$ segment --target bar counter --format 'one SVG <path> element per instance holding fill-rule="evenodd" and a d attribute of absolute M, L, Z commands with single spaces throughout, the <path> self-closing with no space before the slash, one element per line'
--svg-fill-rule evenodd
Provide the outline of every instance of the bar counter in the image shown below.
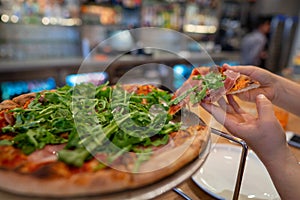
<path fill-rule="evenodd" d="M 72 74 L 90 72 L 97 72 L 106 71 L 109 76 L 111 84 L 114 84 L 118 77 L 127 71 L 137 66 L 150 63 L 161 64 L 172 67 L 177 64 L 192 64 L 196 66 L 211 62 L 218 62 L 226 60 L 237 61 L 239 58 L 239 53 L 235 52 L 226 52 L 212 53 L 208 54 L 199 52 L 183 52 L 178 55 L 175 55 L 171 53 L 163 53 L 156 55 L 149 56 L 143 55 L 105 55 L 99 54 L 92 57 L 84 59 L 85 58 L 42 58 L 38 60 L 0 60 L 0 82 L 9 81 L 28 80 L 41 79 L 49 77 L 53 77 L 56 81 L 58 86 L 63 86 L 65 83 L 65 75 Z"/>

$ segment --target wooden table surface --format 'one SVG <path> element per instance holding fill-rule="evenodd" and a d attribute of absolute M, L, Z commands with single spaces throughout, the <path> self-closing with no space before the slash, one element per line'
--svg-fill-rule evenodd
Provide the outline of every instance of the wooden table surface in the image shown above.
<path fill-rule="evenodd" d="M 191 178 L 189 178 L 189 179 L 177 186 L 177 188 L 179 188 L 191 198 L 194 200 L 213 200 L 214 198 L 206 193 L 195 184 Z M 300 133 L 300 117 L 294 115 L 290 113 L 289 114 L 288 123 L 286 129 L 288 131 L 292 131 L 298 133 Z M 198 113 L 201 113 L 200 116 L 205 119 L 204 121 L 210 120 L 211 127 L 217 128 L 226 131 L 222 125 L 214 121 L 213 120 L 211 116 L 200 108 L 201 109 L 194 112 Z M 171 190 L 155 198 L 155 200 L 182 200 L 183 198 L 173 191 Z M 254 104 L 246 102 L 241 102 L 242 101 L 239 102 L 242 107 L 249 112 L 255 112 Z M 295 147 L 290 147 L 292 151 L 298 159 L 300 162 L 300 149 L 294 148 Z M 229 140 L 225 139 L 226 138 L 219 137 L 217 141 L 214 142 L 221 143 L 229 143 Z"/>

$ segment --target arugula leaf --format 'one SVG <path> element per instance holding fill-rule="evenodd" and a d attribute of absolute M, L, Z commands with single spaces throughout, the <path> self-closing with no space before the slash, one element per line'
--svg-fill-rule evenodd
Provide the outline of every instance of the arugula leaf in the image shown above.
<path fill-rule="evenodd" d="M 9 146 L 14 144 L 13 143 L 11 140 L 5 140 L 7 139 L 3 140 L 0 140 L 0 146 L 4 146 L 9 145 Z"/>
<path fill-rule="evenodd" d="M 206 94 L 206 92 L 208 88 L 206 85 L 204 85 L 200 92 L 195 92 L 190 95 L 190 100 L 192 104 L 194 104 L 200 102 L 205 98 Z"/>
<path fill-rule="evenodd" d="M 58 136 L 52 134 L 42 127 L 41 127 L 37 129 L 30 129 L 24 133 L 16 135 L 13 140 L 13 144 L 22 149 L 22 150 L 25 154 L 29 154 L 36 150 L 37 149 L 41 149 L 47 144 L 58 144 L 67 142 L 67 140 Z"/>
<path fill-rule="evenodd" d="M 208 87 L 206 88 L 208 89 L 217 89 L 223 87 L 224 85 L 223 81 L 224 81 L 226 77 L 220 73 L 210 72 L 204 76 L 202 75 L 198 75 L 193 77 L 194 80 L 202 80 L 203 82 L 202 84 Z"/>
<path fill-rule="evenodd" d="M 182 101 L 193 92 L 200 86 L 195 86 L 191 88 L 186 91 L 182 94 L 171 101 L 170 100 L 169 105 L 175 105 L 181 102 Z"/>
<path fill-rule="evenodd" d="M 59 160 L 64 162 L 67 164 L 69 164 L 77 167 L 81 167 L 84 163 L 84 162 L 90 155 L 90 153 L 84 148 L 77 148 L 79 149 L 71 150 L 64 149 L 58 152 L 58 158 Z"/>
<path fill-rule="evenodd" d="M 205 98 L 206 94 L 206 92 L 210 90 L 215 90 L 225 86 L 223 81 L 224 81 L 226 77 L 222 74 L 213 72 L 209 72 L 208 74 L 204 75 L 197 75 L 193 77 L 193 80 L 201 80 L 201 86 L 203 87 L 197 86 L 195 86 L 186 91 L 181 95 L 169 102 L 169 105 L 175 105 L 179 103 L 189 96 L 190 98 L 191 103 L 194 104 L 200 102 Z M 200 92 L 199 90 L 200 87 Z"/>
<path fill-rule="evenodd" d="M 12 141 L 15 146 L 23 150 L 24 154 L 29 154 L 38 149 L 42 148 L 47 144 L 56 144 L 65 143 L 68 141 L 59 135 L 63 133 L 70 132 L 73 128 L 73 119 L 71 111 L 70 113 L 69 103 L 71 99 L 70 87 L 66 86 L 57 90 L 56 92 L 45 92 L 43 98 L 41 94 L 37 94 L 36 98 L 30 103 L 27 109 L 19 108 L 11 110 L 14 114 L 16 121 L 14 125 L 5 127 L 1 130 L 4 132 L 13 132 L 17 134 Z"/>

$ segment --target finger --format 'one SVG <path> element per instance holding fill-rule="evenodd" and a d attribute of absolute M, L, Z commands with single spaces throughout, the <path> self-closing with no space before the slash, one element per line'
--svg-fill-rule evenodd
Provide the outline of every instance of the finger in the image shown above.
<path fill-rule="evenodd" d="M 221 97 L 218 101 L 218 105 L 224 110 L 226 111 L 227 103 L 225 99 L 223 98 L 225 97 Z"/>
<path fill-rule="evenodd" d="M 262 85 L 269 84 L 273 81 L 269 80 L 272 79 L 272 73 L 264 69 L 254 66 L 229 66 L 228 64 L 224 64 L 223 67 L 227 69 L 229 69 L 233 71 L 238 72 L 241 74 L 247 75 L 255 80 L 259 81 L 261 84 Z"/>
<path fill-rule="evenodd" d="M 267 74 L 268 71 L 258 67 L 254 66 L 231 66 L 227 64 L 225 64 L 222 66 L 226 69 L 228 69 L 239 73 L 242 74 L 246 75 L 260 82 L 265 80 L 262 79 L 262 74 Z M 266 72 L 263 72 L 264 71 Z"/>
<path fill-rule="evenodd" d="M 237 135 L 239 132 L 237 128 L 240 127 L 239 124 L 245 122 L 245 120 L 239 115 L 230 115 L 232 114 L 226 115 L 226 112 L 221 108 L 215 105 L 211 104 L 209 104 L 201 103 L 202 107 L 211 114 L 212 114 L 215 119 L 221 124 L 223 124 L 226 129 L 231 133 L 237 136 L 239 135 Z"/>
<path fill-rule="evenodd" d="M 213 104 L 201 103 L 200 105 L 216 119 L 219 123 L 223 123 L 226 116 L 226 112 L 220 107 Z"/>
<path fill-rule="evenodd" d="M 261 91 L 257 90 L 250 90 L 248 91 L 247 91 L 235 94 L 235 96 L 236 96 L 240 99 L 246 101 L 255 102 L 256 98 L 257 95 L 261 93 Z"/>
<path fill-rule="evenodd" d="M 214 105 L 212 103 L 208 103 L 200 102 L 200 104 L 207 112 L 211 113 Z"/>
<path fill-rule="evenodd" d="M 238 72 L 242 74 L 249 75 L 253 74 L 257 69 L 259 67 L 251 66 L 231 66 L 227 64 L 225 64 L 222 66 L 226 69 L 230 69 L 230 70 Z"/>
<path fill-rule="evenodd" d="M 224 98 L 225 97 L 221 97 L 218 101 L 218 103 L 222 109 L 228 113 L 233 114 L 235 113 L 235 111 L 233 107 L 229 104 L 228 103 Z"/>
<path fill-rule="evenodd" d="M 230 69 L 231 67 L 229 64 L 225 63 L 224 63 L 222 67 L 226 69 Z"/>
<path fill-rule="evenodd" d="M 273 106 L 270 100 L 267 99 L 263 94 L 259 94 L 256 99 L 256 101 L 258 117 L 261 120 L 268 119 L 272 119 L 276 118 L 274 113 Z"/>
<path fill-rule="evenodd" d="M 242 109 L 241 109 L 237 102 L 235 100 L 233 96 L 234 95 L 227 95 L 227 99 L 229 104 L 235 111 L 236 112 L 240 114 L 242 114 L 247 113 Z"/>

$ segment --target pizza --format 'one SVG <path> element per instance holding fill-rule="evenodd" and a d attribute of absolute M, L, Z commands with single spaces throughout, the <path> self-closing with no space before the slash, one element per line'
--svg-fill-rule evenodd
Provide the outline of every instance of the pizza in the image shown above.
<path fill-rule="evenodd" d="M 13 193 L 25 195 L 45 197 L 67 197 L 105 194 L 120 191 L 134 189 L 149 185 L 166 178 L 197 158 L 206 147 L 209 142 L 210 132 L 208 127 L 195 123 L 185 122 L 183 116 L 176 114 L 172 115 L 168 112 L 173 94 L 150 85 L 121 85 L 111 86 L 107 84 L 96 86 L 89 84 L 80 84 L 73 87 L 65 86 L 55 90 L 24 94 L 9 100 L 3 101 L 0 105 L 0 188 Z"/>
<path fill-rule="evenodd" d="M 169 114 L 173 115 L 183 108 L 183 107 L 189 103 L 193 104 L 197 104 L 201 102 L 208 102 L 213 103 L 219 100 L 223 95 L 230 94 L 235 94 L 247 91 L 256 88 L 260 86 L 259 82 L 246 75 L 235 72 L 226 68 L 217 66 L 216 68 L 203 67 L 199 68 L 194 68 L 190 76 L 178 90 L 174 94 L 170 103 Z"/>

